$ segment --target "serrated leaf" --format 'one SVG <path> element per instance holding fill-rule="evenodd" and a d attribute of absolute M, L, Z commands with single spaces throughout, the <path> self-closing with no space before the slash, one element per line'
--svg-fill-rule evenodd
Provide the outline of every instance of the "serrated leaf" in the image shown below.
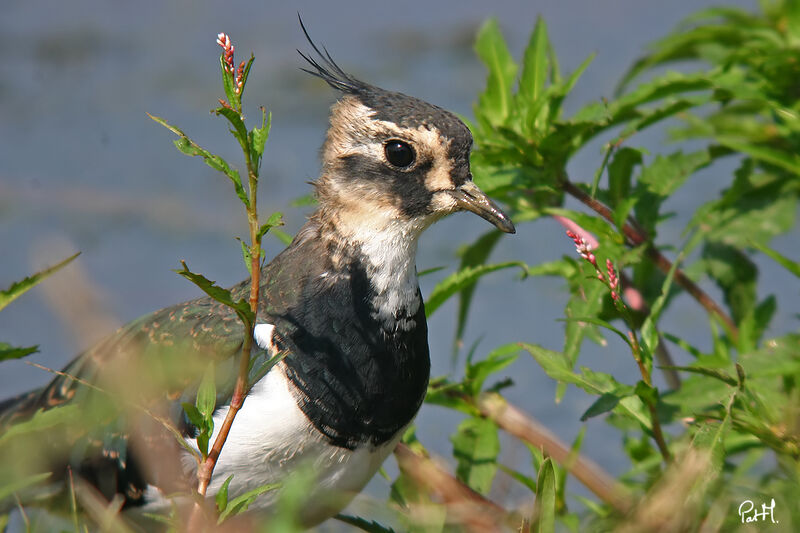
<path fill-rule="evenodd" d="M 213 281 L 206 278 L 200 274 L 191 272 L 185 262 L 181 261 L 183 269 L 174 271 L 192 282 L 213 299 L 233 309 L 242 320 L 249 326 L 254 322 L 255 317 L 248 302 L 244 299 L 234 300 L 230 291 L 220 287 Z"/>
<path fill-rule="evenodd" d="M 54 273 L 68 264 L 78 256 L 81 252 L 78 252 L 58 263 L 20 281 L 12 283 L 8 289 L 0 290 L 0 311 L 17 298 Z"/>
<path fill-rule="evenodd" d="M 486 118 L 491 124 L 498 125 L 504 123 L 509 116 L 511 111 L 512 88 L 517 70 L 517 66 L 508 50 L 507 46 L 498 25 L 497 19 L 491 18 L 479 30 L 476 41 L 475 50 L 488 69 L 487 84 L 486 88 L 479 96 L 476 114 Z"/>
<path fill-rule="evenodd" d="M 426 316 L 430 317 L 445 301 L 455 294 L 467 287 L 473 285 L 482 277 L 492 272 L 515 267 L 526 270 L 526 265 L 518 261 L 512 261 L 510 262 L 486 265 L 480 265 L 466 268 L 452 274 L 441 281 L 436 285 L 430 294 L 425 303 Z"/>
<path fill-rule="evenodd" d="M 14 347 L 6 343 L 0 342 L 0 361 L 15 359 L 19 359 L 31 354 L 38 352 L 38 345 L 30 347 Z"/>
<path fill-rule="evenodd" d="M 556 480 L 552 461 L 549 457 L 544 460 L 538 472 L 536 499 L 535 512 L 536 522 L 535 531 L 538 533 L 553 533 L 555 528 L 556 502 Z"/>
<path fill-rule="evenodd" d="M 220 513 L 224 512 L 227 507 L 228 503 L 228 491 L 230 483 L 234 476 L 232 473 L 230 476 L 228 476 L 221 486 L 219 490 L 215 496 L 215 501 L 217 512 Z"/>
<path fill-rule="evenodd" d="M 482 494 L 488 494 L 497 469 L 496 460 L 500 450 L 500 445 L 497 426 L 492 422 L 483 418 L 470 418 L 463 421 L 458 427 L 457 431 L 450 439 L 453 444 L 453 455 L 458 462 L 456 469 L 456 476 L 474 490 Z"/>
<path fill-rule="evenodd" d="M 167 122 L 162 118 L 146 113 L 150 118 L 179 136 L 179 139 L 174 141 L 175 146 L 183 153 L 190 156 L 198 156 L 202 157 L 208 166 L 223 173 L 230 179 L 234 186 L 236 194 L 245 206 L 249 207 L 249 200 L 242 184 L 238 171 L 234 169 L 221 157 L 211 153 L 200 146 L 190 139 L 183 131 Z"/>

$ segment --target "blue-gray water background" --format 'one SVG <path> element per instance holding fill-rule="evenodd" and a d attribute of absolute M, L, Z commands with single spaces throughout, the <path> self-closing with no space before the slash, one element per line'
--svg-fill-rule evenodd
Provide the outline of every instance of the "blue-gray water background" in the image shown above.
<path fill-rule="evenodd" d="M 514 55 L 519 58 L 538 14 L 544 15 L 563 70 L 571 73 L 590 52 L 598 55 L 566 102 L 566 112 L 613 93 L 617 80 L 651 40 L 665 34 L 684 16 L 712 2 L 693 0 L 662 2 L 637 0 L 518 2 L 343 2 L 311 3 L 182 1 L 178 2 L 47 2 L 4 0 L 0 22 L 0 287 L 77 251 L 83 252 L 76 263 L 0 313 L 0 340 L 22 346 L 38 344 L 42 351 L 31 359 L 55 369 L 124 322 L 161 307 L 199 296 L 198 289 L 172 272 L 184 258 L 192 269 L 229 286 L 246 276 L 234 235 L 246 235 L 246 223 L 228 181 L 196 159 L 185 158 L 172 145 L 173 135 L 147 118 L 145 111 L 166 118 L 207 147 L 238 163 L 240 155 L 222 120 L 207 113 L 221 96 L 216 33 L 229 32 L 237 48 L 237 61 L 254 52 L 256 59 L 246 93 L 246 110 L 253 121 L 261 104 L 273 112 L 273 128 L 264 159 L 260 212 L 283 211 L 291 234 L 302 225 L 308 208 L 286 208 L 289 201 L 311 191 L 306 182 L 318 176 L 318 152 L 327 124 L 327 109 L 336 96 L 324 83 L 299 71 L 302 61 L 294 49 L 308 50 L 295 17 L 299 9 L 314 40 L 326 45 L 342 67 L 372 84 L 414 95 L 468 117 L 486 76 L 472 49 L 476 29 L 488 16 L 497 16 Z M 510 341 L 529 341 L 559 350 L 563 339 L 562 313 L 567 294 L 558 279 L 532 279 L 521 282 L 509 270 L 484 279 L 475 295 L 466 346 L 481 338 L 478 354 Z M 578 418 L 594 399 L 571 387 L 561 404 L 553 403 L 555 384 L 524 354 L 507 373 L 518 385 L 507 395 L 570 443 L 582 425 Z M 422 279 L 423 294 L 457 265 L 456 249 L 488 229 L 486 221 L 461 213 L 434 226 L 420 241 L 418 269 L 445 266 L 445 271 Z M 534 265 L 575 251 L 554 220 L 520 224 L 517 235 L 503 238 L 492 259 L 520 258 Z M 680 244 L 680 231 L 695 207 L 730 179 L 733 164 L 714 167 L 693 179 L 666 207 L 679 214 L 660 235 L 663 244 Z M 781 313 L 771 333 L 796 329 L 797 296 L 793 280 L 772 263 L 761 260 L 760 297 L 776 292 Z M 617 433 L 599 418 L 588 421 L 584 452 L 616 475 L 628 467 Z M 680 296 L 663 320 L 664 330 L 680 334 L 701 348 L 710 347 L 706 315 L 693 300 Z M 635 383 L 638 371 L 624 347 L 610 338 L 607 348 L 586 344 L 579 363 L 612 373 L 621 381 Z M 420 439 L 440 456 L 449 456 L 449 435 L 461 419 L 459 415 L 426 405 L 418 418 Z M 452 301 L 433 316 L 429 324 L 434 376 L 450 372 L 455 307 Z M 0 366 L 0 396 L 5 397 L 45 383 L 51 376 L 20 361 Z M 575 181 L 589 181 L 601 159 L 602 138 L 579 154 L 568 169 Z M 519 444 L 508 444 L 500 458 L 507 464 L 528 465 L 527 451 Z M 656 130 L 628 141 L 657 153 L 665 132 Z M 81 311 L 55 311 L 58 306 L 72 310 L 90 305 L 95 322 L 80 325 Z M 84 281 L 96 287 L 99 301 L 82 302 Z M 380 478 L 371 483 L 370 494 L 383 498 L 389 484 Z M 503 499 L 511 484 L 498 479 L 493 496 Z M 778 249 L 797 239 L 797 231 L 776 241 Z M 273 257 L 281 245 L 270 239 L 266 252 Z M 751 8 L 756 3 L 741 0 L 733 3 Z M 678 361 L 688 360 L 674 348 Z M 714 286 L 703 286 L 718 297 Z"/>

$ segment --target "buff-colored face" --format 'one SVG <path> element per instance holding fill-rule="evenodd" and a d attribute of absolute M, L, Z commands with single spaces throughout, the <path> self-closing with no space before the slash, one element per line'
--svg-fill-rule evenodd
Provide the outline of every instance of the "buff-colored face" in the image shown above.
<path fill-rule="evenodd" d="M 321 207 L 328 203 L 337 205 L 337 211 L 351 219 L 346 222 L 366 227 L 386 221 L 405 222 L 423 228 L 445 215 L 463 209 L 475 212 L 504 231 L 513 232 L 513 223 L 472 182 L 468 160 L 473 138 L 468 129 L 455 115 L 417 99 L 376 89 L 365 96 L 348 95 L 333 106 L 329 133 L 323 149 L 323 172 L 317 186 Z"/>

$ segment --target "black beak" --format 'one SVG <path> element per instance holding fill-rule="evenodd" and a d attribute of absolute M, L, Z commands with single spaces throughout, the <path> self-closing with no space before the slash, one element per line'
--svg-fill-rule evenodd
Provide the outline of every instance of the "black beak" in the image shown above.
<path fill-rule="evenodd" d="M 508 216 L 482 191 L 471 181 L 467 181 L 458 188 L 446 191 L 456 200 L 458 207 L 476 214 L 495 225 L 499 229 L 504 232 L 512 234 L 516 232 L 514 225 Z"/>

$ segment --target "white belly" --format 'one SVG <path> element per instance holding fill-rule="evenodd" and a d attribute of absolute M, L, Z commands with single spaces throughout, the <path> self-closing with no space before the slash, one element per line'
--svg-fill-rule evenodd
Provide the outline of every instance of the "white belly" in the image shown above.
<path fill-rule="evenodd" d="M 235 419 L 216 466 L 208 492 L 209 496 L 215 495 L 227 477 L 233 475 L 229 488 L 229 499 L 266 484 L 285 480 L 288 475 L 300 468 L 310 468 L 316 476 L 303 517 L 309 524 L 317 523 L 338 512 L 364 487 L 394 448 L 402 433 L 392 440 L 378 447 L 368 445 L 354 450 L 332 446 L 313 426 L 298 406 L 289 388 L 291 384 L 286 377 L 284 364 L 280 363 L 255 385 Z M 270 491 L 257 498 L 250 508 L 268 509 L 276 501 L 279 491 Z M 214 416 L 215 430 L 210 443 L 214 441 L 228 409 L 222 408 Z M 195 462 L 187 453 L 186 466 L 194 470 Z M 196 449 L 195 439 L 187 439 L 187 443 Z"/>

